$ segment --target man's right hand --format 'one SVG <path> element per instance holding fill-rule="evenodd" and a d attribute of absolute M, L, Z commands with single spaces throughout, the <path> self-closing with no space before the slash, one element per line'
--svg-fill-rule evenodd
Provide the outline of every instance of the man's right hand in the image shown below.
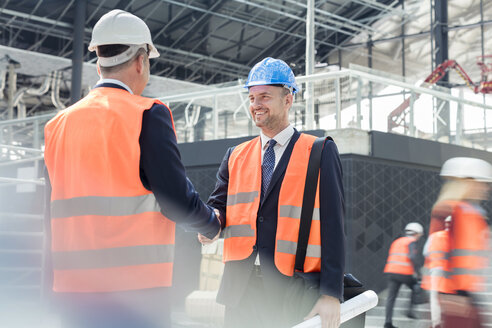
<path fill-rule="evenodd" d="M 220 234 L 220 229 L 218 233 L 213 239 L 210 239 L 206 237 L 199 233 L 198 234 L 198 238 L 199 242 L 203 245 L 208 245 L 214 242 L 219 238 Z"/>
<path fill-rule="evenodd" d="M 203 245 L 207 245 L 212 243 L 216 241 L 219 238 L 221 230 L 220 228 L 216 236 L 212 239 L 206 237 L 199 233 L 198 234 L 198 238 L 199 242 Z M 220 224 L 220 218 L 219 220 L 220 214 L 220 212 L 216 209 L 215 208 L 213 209 L 217 219 L 219 222 Z"/>

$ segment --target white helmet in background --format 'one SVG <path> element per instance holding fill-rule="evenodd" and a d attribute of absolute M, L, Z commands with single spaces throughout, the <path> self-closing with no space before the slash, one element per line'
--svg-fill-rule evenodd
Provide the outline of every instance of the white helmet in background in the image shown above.
<path fill-rule="evenodd" d="M 405 227 L 405 232 L 413 232 L 417 234 L 423 234 L 424 230 L 422 225 L 416 222 L 410 222 L 412 223 L 408 223 Z"/>
<path fill-rule="evenodd" d="M 97 46 L 115 44 L 119 44 L 144 47 L 148 44 L 149 50 L 149 58 L 154 58 L 160 56 L 152 41 L 150 30 L 144 21 L 138 17 L 125 11 L 116 9 L 109 12 L 102 16 L 93 28 L 91 41 L 88 48 L 91 52 L 96 50 Z"/>
<path fill-rule="evenodd" d="M 440 175 L 443 177 L 470 178 L 482 182 L 492 182 L 492 166 L 486 161 L 480 159 L 467 157 L 456 157 L 447 160 L 443 165 L 441 171 Z"/>

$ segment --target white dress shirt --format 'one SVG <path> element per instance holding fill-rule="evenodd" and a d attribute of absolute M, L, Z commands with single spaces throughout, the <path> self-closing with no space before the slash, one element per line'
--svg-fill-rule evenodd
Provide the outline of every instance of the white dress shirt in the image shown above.
<path fill-rule="evenodd" d="M 277 142 L 274 147 L 275 158 L 275 162 L 274 171 L 277 166 L 294 133 L 294 127 L 291 125 L 287 126 L 287 127 L 272 138 L 270 138 L 263 134 L 263 132 L 260 132 L 261 146 L 262 144 L 261 160 L 263 163 L 263 157 L 265 152 L 268 147 L 267 143 L 272 139 L 273 139 Z M 261 265 L 258 252 L 255 261 L 254 265 Z"/>
<path fill-rule="evenodd" d="M 294 126 L 290 125 L 273 137 L 273 139 L 277 142 L 274 147 L 275 159 L 275 169 L 292 137 L 294 133 Z M 264 153 L 268 147 L 267 143 L 271 138 L 268 137 L 261 132 L 260 131 L 260 137 L 262 146 L 261 159 L 262 163 L 264 154 Z"/>
<path fill-rule="evenodd" d="M 133 93 L 130 87 L 129 87 L 124 83 L 120 81 L 115 79 L 111 79 L 105 78 L 106 79 L 101 79 L 97 82 L 96 87 L 101 84 L 105 83 L 109 83 L 116 84 L 124 88 L 129 92 L 132 94 L 134 94 Z"/>

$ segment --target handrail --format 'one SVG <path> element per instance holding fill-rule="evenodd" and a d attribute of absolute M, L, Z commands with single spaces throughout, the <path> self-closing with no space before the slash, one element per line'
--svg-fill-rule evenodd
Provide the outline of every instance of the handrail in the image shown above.
<path fill-rule="evenodd" d="M 12 183 L 27 184 L 25 183 L 32 184 L 41 185 L 45 185 L 45 181 L 43 180 L 36 180 L 22 179 L 16 178 L 0 177 L 0 182 Z"/>
<path fill-rule="evenodd" d="M 0 144 L 0 149 L 2 148 L 14 150 L 30 152 L 38 153 L 42 154 L 44 153 L 43 150 L 34 148 L 30 148 L 17 146 L 2 144 Z"/>
<path fill-rule="evenodd" d="M 372 82 L 395 86 L 414 91 L 421 94 L 426 94 L 446 100 L 458 102 L 469 105 L 486 109 L 492 109 L 492 105 L 488 105 L 478 102 L 454 96 L 445 92 L 416 86 L 410 83 L 401 81 L 394 79 L 380 76 L 352 68 L 348 69 L 342 69 L 338 71 L 317 73 L 307 76 L 300 76 L 295 78 L 298 84 L 323 80 L 333 80 L 345 77 L 354 77 L 363 78 Z M 197 91 L 195 92 L 184 93 L 157 98 L 166 103 L 189 100 L 193 98 L 198 99 L 229 94 L 237 92 L 246 92 L 246 89 L 241 85 L 238 85 L 221 88 L 217 88 Z"/>
<path fill-rule="evenodd" d="M 17 125 L 15 124 L 24 123 L 28 123 L 34 121 L 40 121 L 44 119 L 49 119 L 53 117 L 58 113 L 56 112 L 52 112 L 52 113 L 40 115 L 33 116 L 21 119 L 16 119 L 0 121 L 0 126 Z"/>

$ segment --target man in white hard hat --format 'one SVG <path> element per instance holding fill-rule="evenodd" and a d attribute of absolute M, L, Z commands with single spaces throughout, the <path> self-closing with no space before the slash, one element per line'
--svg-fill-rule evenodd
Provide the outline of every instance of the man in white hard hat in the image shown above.
<path fill-rule="evenodd" d="M 467 157 L 456 157 L 448 160 L 443 164 L 440 175 L 446 180 L 431 213 L 430 234 L 443 229 L 446 223 L 444 218 L 451 216 L 451 224 L 449 228 L 449 251 L 447 255 L 447 272 L 446 277 L 439 289 L 439 300 L 441 311 L 441 328 L 453 328 L 482 327 L 481 307 L 477 301 L 477 292 L 483 291 L 486 280 L 483 270 L 487 267 L 489 255 L 490 229 L 486 221 L 486 212 L 481 206 L 481 202 L 487 200 L 492 178 L 492 166 L 485 160 Z"/>
<path fill-rule="evenodd" d="M 415 303 L 415 288 L 417 285 L 417 277 L 421 264 L 421 253 L 420 248 L 417 243 L 423 235 L 423 229 L 422 225 L 416 222 L 410 222 L 405 227 L 405 236 L 399 238 L 394 241 L 390 247 L 387 262 L 384 271 L 388 276 L 388 294 L 386 306 L 386 315 L 384 328 L 395 328 L 392 323 L 393 309 L 398 292 L 402 284 L 407 285 L 412 291 L 412 298 L 406 315 L 410 318 L 415 318 L 413 311 L 413 306 Z"/>
<path fill-rule="evenodd" d="M 141 96 L 149 78 L 149 58 L 160 56 L 152 42 L 149 29 L 140 18 L 121 10 L 114 10 L 101 17 L 94 27 L 89 50 L 97 52 L 98 59 L 97 66 L 101 79 L 86 97 L 60 113 L 45 126 L 46 143 L 45 158 L 48 176 L 47 232 L 51 232 L 52 283 L 55 299 L 61 310 L 64 327 L 170 327 L 167 290 L 172 284 L 175 223 L 183 224 L 187 230 L 196 231 L 212 239 L 220 233 L 220 224 L 212 209 L 201 202 L 197 193 L 185 174 L 178 149 L 171 111 L 158 100 Z"/>

